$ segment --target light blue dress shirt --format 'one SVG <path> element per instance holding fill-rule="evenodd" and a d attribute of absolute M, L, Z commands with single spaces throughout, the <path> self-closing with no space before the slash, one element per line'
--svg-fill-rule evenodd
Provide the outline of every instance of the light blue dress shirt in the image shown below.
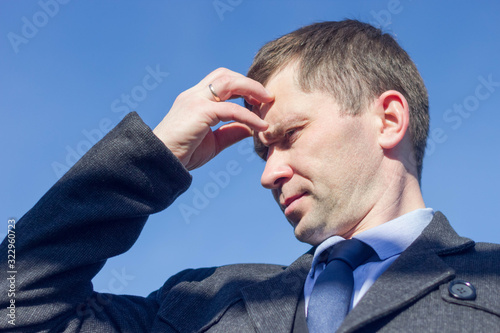
<path fill-rule="evenodd" d="M 360 266 L 353 271 L 354 281 L 353 296 L 352 296 L 350 309 L 352 309 L 377 279 L 421 233 L 433 218 L 434 212 L 430 207 L 423 209 L 418 209 L 383 224 L 360 233 L 353 237 L 362 241 L 369 245 L 375 250 L 381 261 L 369 262 Z M 344 239 L 339 236 L 334 236 L 327 239 L 320 244 L 315 251 L 311 269 L 306 279 L 304 289 L 305 309 L 307 317 L 307 311 L 309 300 L 315 281 L 325 268 L 325 264 L 320 262 L 320 256 L 323 252 Z"/>

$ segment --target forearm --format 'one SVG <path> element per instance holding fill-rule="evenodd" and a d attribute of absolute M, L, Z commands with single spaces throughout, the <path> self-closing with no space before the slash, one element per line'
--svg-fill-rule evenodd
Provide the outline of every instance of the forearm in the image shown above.
<path fill-rule="evenodd" d="M 65 175 L 61 178 L 15 226 L 16 238 L 16 250 L 17 282 L 16 303 L 20 306 L 15 326 L 40 324 L 45 320 L 77 315 L 76 309 L 92 295 L 91 280 L 104 264 L 106 259 L 127 251 L 135 242 L 149 215 L 164 209 L 174 201 L 176 197 L 188 188 L 191 180 L 189 173 L 140 119 L 136 114 L 128 116 L 102 140 L 98 143 Z M 2 296 L 0 317 L 5 318 L 6 300 Z M 35 323 L 32 314 L 38 312 L 45 314 Z M 3 253 L 7 253 L 7 243 L 5 239 L 1 246 Z M 0 281 L 1 290 L 6 290 L 6 278 Z M 30 314 L 22 314 L 28 306 Z M 6 259 L 2 257 L 3 268 Z M 53 306 L 43 306 L 50 302 Z"/>

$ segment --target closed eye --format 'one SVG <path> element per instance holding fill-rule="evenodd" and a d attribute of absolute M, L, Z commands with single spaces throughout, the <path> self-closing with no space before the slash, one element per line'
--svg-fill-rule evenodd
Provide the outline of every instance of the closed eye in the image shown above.
<path fill-rule="evenodd" d="M 288 130 L 285 134 L 285 137 L 287 140 L 292 139 L 295 134 L 296 134 L 298 130 L 296 129 L 290 129 L 292 130 Z"/>
<path fill-rule="evenodd" d="M 291 144 L 296 140 L 300 132 L 300 129 L 302 128 L 294 128 L 285 132 L 283 144 L 284 145 L 288 147 Z"/>
<path fill-rule="evenodd" d="M 273 143 L 273 145 L 277 145 L 286 148 L 290 148 L 291 144 L 296 140 L 300 131 L 300 128 L 294 128 L 287 131 L 282 135 L 282 139 L 277 142 Z M 255 151 L 259 157 L 265 161 L 267 161 L 269 147 L 263 144 L 258 138 L 259 137 L 254 137 L 254 145 Z"/>

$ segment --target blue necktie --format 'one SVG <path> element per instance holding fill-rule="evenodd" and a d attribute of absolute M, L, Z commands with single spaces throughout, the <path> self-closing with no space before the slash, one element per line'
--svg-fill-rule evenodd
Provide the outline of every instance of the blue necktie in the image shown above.
<path fill-rule="evenodd" d="M 354 283 L 353 272 L 358 266 L 365 262 L 376 253 L 370 246 L 356 239 L 349 239 L 338 243 L 334 245 L 328 257 L 326 267 L 316 280 L 310 298 L 308 307 L 307 320 L 308 329 L 311 333 L 334 332 L 338 329 L 349 311 Z"/>

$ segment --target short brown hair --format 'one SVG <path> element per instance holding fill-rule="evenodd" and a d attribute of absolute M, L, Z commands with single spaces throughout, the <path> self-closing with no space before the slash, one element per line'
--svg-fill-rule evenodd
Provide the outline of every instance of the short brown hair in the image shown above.
<path fill-rule="evenodd" d="M 396 90 L 405 96 L 409 105 L 410 113 L 409 132 L 413 148 L 414 158 L 408 157 L 416 166 L 418 179 L 421 180 L 422 166 L 429 126 L 428 95 L 422 79 L 415 65 L 408 55 L 390 35 L 368 24 L 354 20 L 345 20 L 338 22 L 322 22 L 303 27 L 266 44 L 259 50 L 248 72 L 247 76 L 265 85 L 272 77 L 293 61 L 297 62 L 298 68 L 297 79 L 301 89 L 307 92 L 314 90 L 324 91 L 333 95 L 344 112 L 350 115 L 357 115 L 375 98 L 388 90 Z"/>

